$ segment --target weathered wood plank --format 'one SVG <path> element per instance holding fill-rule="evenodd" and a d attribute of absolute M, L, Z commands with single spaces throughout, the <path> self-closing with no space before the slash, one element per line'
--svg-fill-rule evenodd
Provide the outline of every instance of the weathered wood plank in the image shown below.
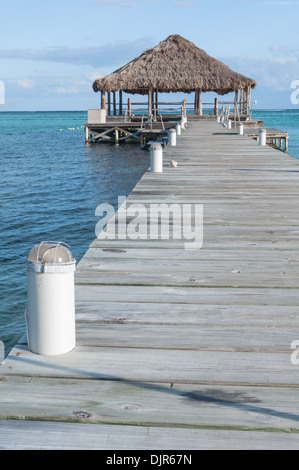
<path fill-rule="evenodd" d="M 254 449 L 259 450 L 267 449 L 280 450 L 290 450 L 298 448 L 299 438 L 298 434 L 265 432 L 227 431 L 204 429 L 177 429 L 119 425 L 111 426 L 103 425 L 83 424 L 16 421 L 0 421 L 0 427 L 1 437 L 0 448 L 5 451 L 10 449 L 19 450 L 105 450 L 168 450 L 207 450 L 212 449 L 225 450 L 229 449 L 242 450 Z"/>
<path fill-rule="evenodd" d="M 224 306 L 237 305 L 252 305 L 285 306 L 298 306 L 298 293 L 297 289 L 279 288 L 237 288 L 205 287 L 195 288 L 189 287 L 155 286 L 137 286 L 125 285 L 125 281 L 123 285 L 76 285 L 76 295 L 77 301 L 101 302 L 114 300 L 120 302 L 151 302 L 172 304 L 173 303 L 205 305 L 211 305 L 216 304 Z"/>
<path fill-rule="evenodd" d="M 81 321 L 77 328 L 77 346 L 141 348 L 154 349 L 166 349 L 214 351 L 257 352 L 283 352 L 291 354 L 291 344 L 297 337 L 294 333 L 294 328 L 278 325 L 253 325 L 247 324 L 244 332 L 244 326 L 237 326 L 232 324 L 235 319 L 231 318 L 232 323 L 228 325 L 206 324 L 196 324 L 195 316 L 192 324 L 168 324 L 128 323 L 124 322 L 114 323 L 87 322 Z M 26 335 L 17 343 L 21 345 L 27 345 Z"/>
<path fill-rule="evenodd" d="M 297 412 L 298 388 L 219 386 L 188 384 L 125 382 L 66 379 L 56 379 L 44 377 L 34 377 L 30 381 L 8 377 L 6 383 L 0 383 L 2 398 L 0 402 L 0 418 L 35 420 L 43 416 L 43 420 L 60 420 L 76 422 L 110 424 L 121 423 L 141 426 L 161 426 L 167 423 L 169 427 L 191 426 L 196 427 L 214 426 L 229 428 L 264 429 L 270 427 L 276 431 L 292 432 L 299 429 L 299 413 Z M 51 392 L 54 386 L 56 393 Z"/>
<path fill-rule="evenodd" d="M 162 382 L 187 382 L 198 383 L 248 385 L 248 384 L 263 385 L 274 384 L 299 385 L 299 377 L 297 367 L 290 363 L 290 353 L 264 352 L 260 353 L 255 351 L 245 352 L 182 350 L 132 348 L 88 347 L 79 346 L 69 353 L 58 357 L 40 357 L 29 352 L 26 346 L 19 345 L 15 347 L 8 358 L 2 366 L 0 378 L 11 375 L 23 375 L 28 377 L 41 376 L 63 378 L 61 377 L 100 380 Z"/>
<path fill-rule="evenodd" d="M 87 300 L 85 301 L 76 301 L 76 317 L 78 322 L 125 323 L 160 324 L 168 324 L 220 325 L 237 326 L 241 325 L 244 329 L 252 325 L 269 327 L 284 326 L 291 326 L 294 328 L 299 328 L 299 313 L 297 305 L 289 306 L 285 305 L 281 306 L 264 304 L 258 305 L 249 305 L 245 303 L 238 305 L 220 305 L 216 303 L 206 304 L 167 303 L 167 302 L 160 303 L 154 302 L 97 301 L 91 302 Z"/>

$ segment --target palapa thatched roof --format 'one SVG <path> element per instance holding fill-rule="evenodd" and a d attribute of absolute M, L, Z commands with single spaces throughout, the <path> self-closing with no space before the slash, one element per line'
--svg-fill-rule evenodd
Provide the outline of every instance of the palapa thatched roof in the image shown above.
<path fill-rule="evenodd" d="M 153 48 L 147 50 L 130 62 L 112 73 L 94 81 L 93 88 L 95 92 L 99 91 L 106 92 L 121 90 L 131 94 L 147 94 L 150 87 L 160 92 L 180 92 L 189 93 L 201 88 L 203 92 L 213 91 L 221 95 L 249 86 L 255 88 L 257 82 L 233 71 L 226 65 L 210 56 L 204 51 L 191 42 L 178 35 L 171 35 Z"/>

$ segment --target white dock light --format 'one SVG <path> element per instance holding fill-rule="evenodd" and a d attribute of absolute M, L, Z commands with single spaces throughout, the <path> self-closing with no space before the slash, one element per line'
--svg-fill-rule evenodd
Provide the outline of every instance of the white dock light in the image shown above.
<path fill-rule="evenodd" d="M 266 145 L 266 136 L 267 134 L 266 129 L 262 128 L 260 129 L 259 130 L 259 145 L 264 146 Z"/>
<path fill-rule="evenodd" d="M 176 146 L 176 131 L 175 129 L 171 129 L 168 131 L 169 141 L 169 145 L 172 146 Z"/>
<path fill-rule="evenodd" d="M 47 356 L 53 356 L 67 353 L 75 348 L 75 306 L 74 283 L 74 274 L 76 267 L 76 261 L 73 257 L 68 246 L 60 242 L 42 242 L 32 248 L 27 259 L 27 281 L 28 305 L 25 314 L 27 329 L 28 349 L 34 353 Z"/>
<path fill-rule="evenodd" d="M 163 171 L 163 150 L 161 144 L 157 142 L 158 143 L 155 143 L 151 144 L 150 151 L 150 171 L 154 173 L 164 172 Z"/>
<path fill-rule="evenodd" d="M 238 128 L 238 134 L 240 135 L 244 135 L 244 127 L 243 123 L 239 123 Z"/>

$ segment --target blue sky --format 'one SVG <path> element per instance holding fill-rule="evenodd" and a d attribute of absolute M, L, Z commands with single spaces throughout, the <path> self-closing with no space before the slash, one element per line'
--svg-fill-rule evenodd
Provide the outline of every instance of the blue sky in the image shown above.
<path fill-rule="evenodd" d="M 48 2 L 33 0 L 1 0 L 0 52 L 0 80 L 5 84 L 5 103 L 0 105 L 0 111 L 23 110 L 82 110 L 98 107 L 100 96 L 92 91 L 92 81 L 113 71 L 172 34 L 180 34 L 214 57 L 224 62 L 234 70 L 255 79 L 259 84 L 252 97 L 258 101 L 257 108 L 265 109 L 294 108 L 299 106 L 291 103 L 291 82 L 299 79 L 299 1 L 261 0 L 212 0 L 208 2 L 200 0 L 52 0 Z"/>

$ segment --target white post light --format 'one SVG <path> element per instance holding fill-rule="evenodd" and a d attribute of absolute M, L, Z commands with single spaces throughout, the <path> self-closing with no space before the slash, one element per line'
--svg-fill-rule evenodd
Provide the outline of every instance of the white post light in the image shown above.
<path fill-rule="evenodd" d="M 59 242 L 42 242 L 31 249 L 27 259 L 27 278 L 28 306 L 25 312 L 27 330 L 28 348 L 32 353 L 48 356 L 53 356 L 67 353 L 75 348 L 75 299 L 74 274 L 76 267 L 76 262 L 66 244 Z"/>
<path fill-rule="evenodd" d="M 151 144 L 150 151 L 150 171 L 154 173 L 164 172 L 163 171 L 163 150 L 161 144 L 157 142 L 158 143 L 155 143 Z"/>
<path fill-rule="evenodd" d="M 172 146 L 176 146 L 176 130 L 174 129 L 170 129 L 168 133 L 169 139 L 169 145 Z"/>
<path fill-rule="evenodd" d="M 259 145 L 264 146 L 266 145 L 266 138 L 267 132 L 266 134 L 266 129 L 263 128 L 259 130 Z"/>

